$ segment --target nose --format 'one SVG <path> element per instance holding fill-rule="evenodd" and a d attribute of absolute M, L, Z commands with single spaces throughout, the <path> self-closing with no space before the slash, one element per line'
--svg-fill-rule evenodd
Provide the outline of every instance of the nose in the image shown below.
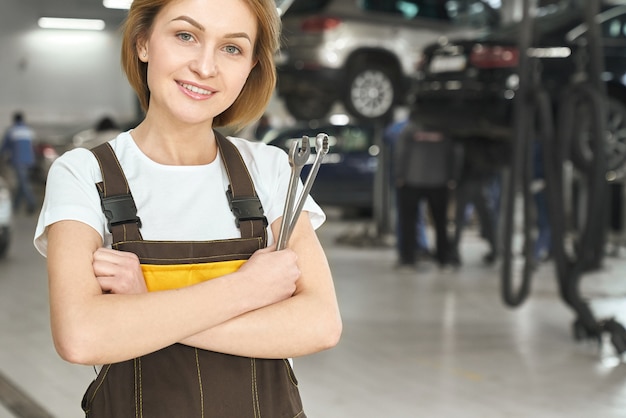
<path fill-rule="evenodd" d="M 212 49 L 206 48 L 198 51 L 198 53 L 191 62 L 190 65 L 191 70 L 198 74 L 202 78 L 207 78 L 216 75 L 218 70 L 217 65 L 216 57 Z"/>

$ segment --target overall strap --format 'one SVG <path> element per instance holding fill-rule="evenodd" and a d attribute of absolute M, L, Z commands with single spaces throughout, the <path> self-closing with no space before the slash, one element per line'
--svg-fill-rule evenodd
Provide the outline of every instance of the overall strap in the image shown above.
<path fill-rule="evenodd" d="M 233 143 L 223 136 L 220 132 L 214 131 L 218 148 L 224 164 L 229 184 L 227 195 L 231 210 L 236 219 L 236 223 L 241 232 L 242 238 L 259 237 L 263 239 L 263 242 L 267 242 L 267 228 L 268 222 L 257 194 L 250 174 L 240 153 Z"/>
<path fill-rule="evenodd" d="M 132 240 L 143 240 L 139 229 L 141 226 L 141 221 L 137 214 L 137 209 L 128 184 L 119 162 L 110 144 L 106 142 L 90 150 L 96 157 L 101 170 L 103 181 L 96 184 L 101 200 L 102 209 L 108 222 L 107 227 L 113 238 L 113 243 Z"/>

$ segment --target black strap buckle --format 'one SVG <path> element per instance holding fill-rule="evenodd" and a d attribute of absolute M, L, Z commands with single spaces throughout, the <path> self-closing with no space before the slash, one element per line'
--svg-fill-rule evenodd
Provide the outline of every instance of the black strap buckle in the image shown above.
<path fill-rule="evenodd" d="M 101 204 L 104 214 L 108 221 L 108 228 L 109 232 L 112 232 L 112 227 L 118 225 L 130 223 L 137 223 L 138 227 L 141 228 L 141 220 L 137 215 L 137 209 L 134 200 L 130 194 L 121 195 L 106 197 L 101 197 Z"/>
<path fill-rule="evenodd" d="M 236 219 L 236 224 L 239 229 L 240 221 L 257 220 L 262 220 L 265 226 L 269 225 L 267 219 L 264 215 L 264 211 L 258 196 L 233 198 L 232 191 L 230 188 L 226 192 L 230 208 Z"/>

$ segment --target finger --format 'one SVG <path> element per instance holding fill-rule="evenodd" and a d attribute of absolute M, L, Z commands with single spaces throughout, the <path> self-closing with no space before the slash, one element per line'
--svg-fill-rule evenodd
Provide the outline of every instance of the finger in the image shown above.
<path fill-rule="evenodd" d="M 113 266 L 117 266 L 121 268 L 126 268 L 130 269 L 135 268 L 140 264 L 137 256 L 133 253 L 119 251 L 113 250 L 104 249 L 95 251 L 93 258 L 93 263 L 104 263 L 109 264 Z"/>
<path fill-rule="evenodd" d="M 115 250 L 107 248 L 100 248 L 94 252 L 94 258 L 102 260 L 109 260 L 113 262 L 116 260 L 125 260 L 129 259 L 134 260 L 138 260 L 138 257 L 134 253 L 123 251 Z"/>
<path fill-rule="evenodd" d="M 95 276 L 115 276 L 117 271 L 119 270 L 119 266 L 117 264 L 106 261 L 99 260 L 95 260 L 92 264 Z"/>
<path fill-rule="evenodd" d="M 96 276 L 96 280 L 97 280 L 103 293 L 112 293 L 112 290 L 114 286 L 115 282 L 114 278 L 109 276 Z"/>

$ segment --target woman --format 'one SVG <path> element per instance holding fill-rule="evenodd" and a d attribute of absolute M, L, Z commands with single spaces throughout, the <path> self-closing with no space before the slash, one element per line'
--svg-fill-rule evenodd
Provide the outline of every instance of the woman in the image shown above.
<path fill-rule="evenodd" d="M 110 142 L 138 211 L 132 223 L 113 226 L 106 209 L 102 162 L 86 149 L 74 149 L 58 159 L 50 170 L 44 204 L 35 235 L 35 245 L 48 259 L 52 332 L 57 351 L 63 359 L 73 363 L 105 366 L 86 394 L 83 405 L 88 416 L 211 417 L 304 416 L 296 391 L 285 406 L 282 393 L 273 393 L 270 374 L 287 367 L 289 380 L 296 385 L 288 363 L 273 360 L 307 355 L 335 346 L 342 331 L 330 269 L 314 230 L 324 221 L 324 213 L 309 197 L 286 250 L 276 251 L 272 244 L 279 231 L 290 170 L 284 151 L 233 137 L 223 143 L 213 127 L 246 125 L 262 115 L 276 84 L 273 59 L 278 43 L 280 21 L 272 0 L 134 0 L 126 22 L 122 50 L 122 65 L 146 112 L 144 122 Z M 125 248 L 123 240 L 193 246 L 198 242 L 237 241 L 245 235 L 230 210 L 226 192 L 232 184 L 232 175 L 222 151 L 226 144 L 234 145 L 249 174 L 268 226 L 256 241 L 264 243 L 242 261 L 241 267 L 211 280 L 200 280 L 195 284 L 148 292 L 145 255 L 108 248 Z M 230 389 L 252 374 L 251 400 Z M 191 357 L 193 382 L 184 381 L 178 367 Z M 136 239 L 117 239 L 110 231 L 121 226 L 125 232 L 134 226 Z M 134 390 L 133 399 L 118 400 L 126 395 L 121 386 Z M 146 384 L 157 381 L 163 384 L 152 393 Z"/>

